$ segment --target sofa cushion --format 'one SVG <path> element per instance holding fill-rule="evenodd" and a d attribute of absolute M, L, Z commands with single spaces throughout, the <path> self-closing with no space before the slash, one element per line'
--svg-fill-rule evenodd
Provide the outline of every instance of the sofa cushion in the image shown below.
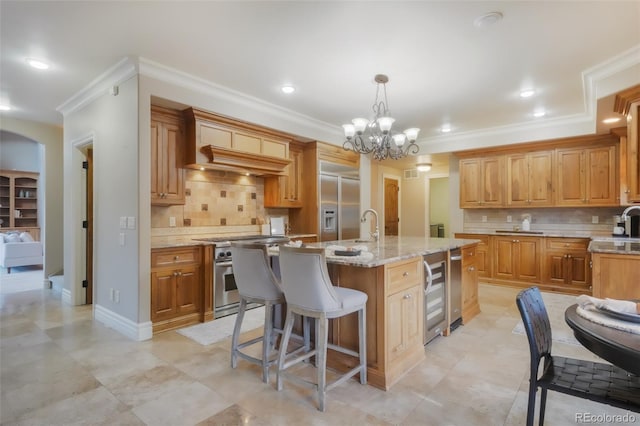
<path fill-rule="evenodd" d="M 5 240 L 4 239 L 5 234 L 4 233 L 0 233 L 0 243 L 4 243 Z"/>
<path fill-rule="evenodd" d="M 32 236 L 27 232 L 23 232 L 18 236 L 20 237 L 20 241 L 25 242 L 33 242 L 34 240 Z"/>

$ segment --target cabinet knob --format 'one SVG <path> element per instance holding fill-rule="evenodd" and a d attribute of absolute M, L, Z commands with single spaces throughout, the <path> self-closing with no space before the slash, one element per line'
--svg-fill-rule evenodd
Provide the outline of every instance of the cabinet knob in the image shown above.
<path fill-rule="evenodd" d="M 565 243 L 565 247 L 569 247 L 571 245 L 569 243 Z"/>
<path fill-rule="evenodd" d="M 174 256 L 174 260 L 176 261 L 179 260 L 179 256 L 175 255 L 177 256 Z"/>
<path fill-rule="evenodd" d="M 178 273 L 175 271 L 173 272 L 173 276 L 177 276 Z"/>
<path fill-rule="evenodd" d="M 404 272 L 403 275 L 403 277 L 406 277 L 410 274 L 408 272 Z"/>
<path fill-rule="evenodd" d="M 468 269 L 468 271 L 475 271 L 476 268 L 474 266 L 470 266 Z"/>
<path fill-rule="evenodd" d="M 406 294 L 402 297 L 405 299 L 411 299 L 412 297 L 412 295 L 410 294 Z"/>

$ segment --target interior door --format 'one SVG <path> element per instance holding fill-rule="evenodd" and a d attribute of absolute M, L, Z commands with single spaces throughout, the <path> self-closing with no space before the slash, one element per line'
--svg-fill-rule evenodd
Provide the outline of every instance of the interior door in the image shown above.
<path fill-rule="evenodd" d="M 399 185 L 397 179 L 389 178 L 384 178 L 384 218 L 385 222 L 384 231 L 384 235 L 397 236 L 398 234 L 399 219 L 398 212 L 398 205 Z"/>
<path fill-rule="evenodd" d="M 86 304 L 92 304 L 93 288 L 92 277 L 93 279 L 93 151 L 90 147 L 87 151 L 86 187 L 86 254 L 85 258 L 86 264 L 86 275 L 85 279 L 87 284 L 86 287 Z"/>

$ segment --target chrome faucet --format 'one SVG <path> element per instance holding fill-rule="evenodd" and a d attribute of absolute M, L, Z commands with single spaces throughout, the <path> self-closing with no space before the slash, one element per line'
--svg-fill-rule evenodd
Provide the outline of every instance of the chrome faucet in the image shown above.
<path fill-rule="evenodd" d="M 369 234 L 373 237 L 376 242 L 379 240 L 379 227 L 378 214 L 375 210 L 371 209 L 368 209 L 363 212 L 361 219 L 361 223 L 364 223 L 366 220 L 366 215 L 367 213 L 371 213 L 375 216 L 376 224 L 375 232 Z"/>
<path fill-rule="evenodd" d="M 623 212 L 621 216 L 621 221 L 626 222 L 629 216 L 628 213 L 632 210 L 636 209 L 640 210 L 640 205 L 632 205 L 634 206 L 627 207 Z"/>

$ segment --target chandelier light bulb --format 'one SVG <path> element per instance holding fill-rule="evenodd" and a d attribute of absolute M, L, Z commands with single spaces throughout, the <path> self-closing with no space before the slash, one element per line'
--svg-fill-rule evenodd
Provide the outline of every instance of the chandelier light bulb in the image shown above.
<path fill-rule="evenodd" d="M 381 117 L 377 119 L 377 122 L 379 126 L 381 131 L 386 134 L 387 133 L 391 130 L 392 124 L 396 120 L 390 117 L 386 116 L 385 117 Z"/>
<path fill-rule="evenodd" d="M 354 124 L 355 132 L 358 134 L 362 134 L 369 123 L 369 120 L 368 120 L 364 118 L 356 118 L 352 120 L 353 126 Z"/>
<path fill-rule="evenodd" d="M 393 135 L 393 137 L 392 137 L 396 146 L 400 147 L 404 144 L 406 139 L 406 135 L 404 133 L 400 133 Z"/>
<path fill-rule="evenodd" d="M 411 128 L 404 130 L 403 134 L 404 133 L 406 136 L 407 140 L 411 141 L 409 142 L 414 142 L 417 138 L 418 134 L 420 130 L 419 128 Z"/>
<path fill-rule="evenodd" d="M 351 139 L 355 134 L 355 126 L 352 124 L 344 124 L 342 126 L 344 130 L 345 137 L 348 139 Z"/>

